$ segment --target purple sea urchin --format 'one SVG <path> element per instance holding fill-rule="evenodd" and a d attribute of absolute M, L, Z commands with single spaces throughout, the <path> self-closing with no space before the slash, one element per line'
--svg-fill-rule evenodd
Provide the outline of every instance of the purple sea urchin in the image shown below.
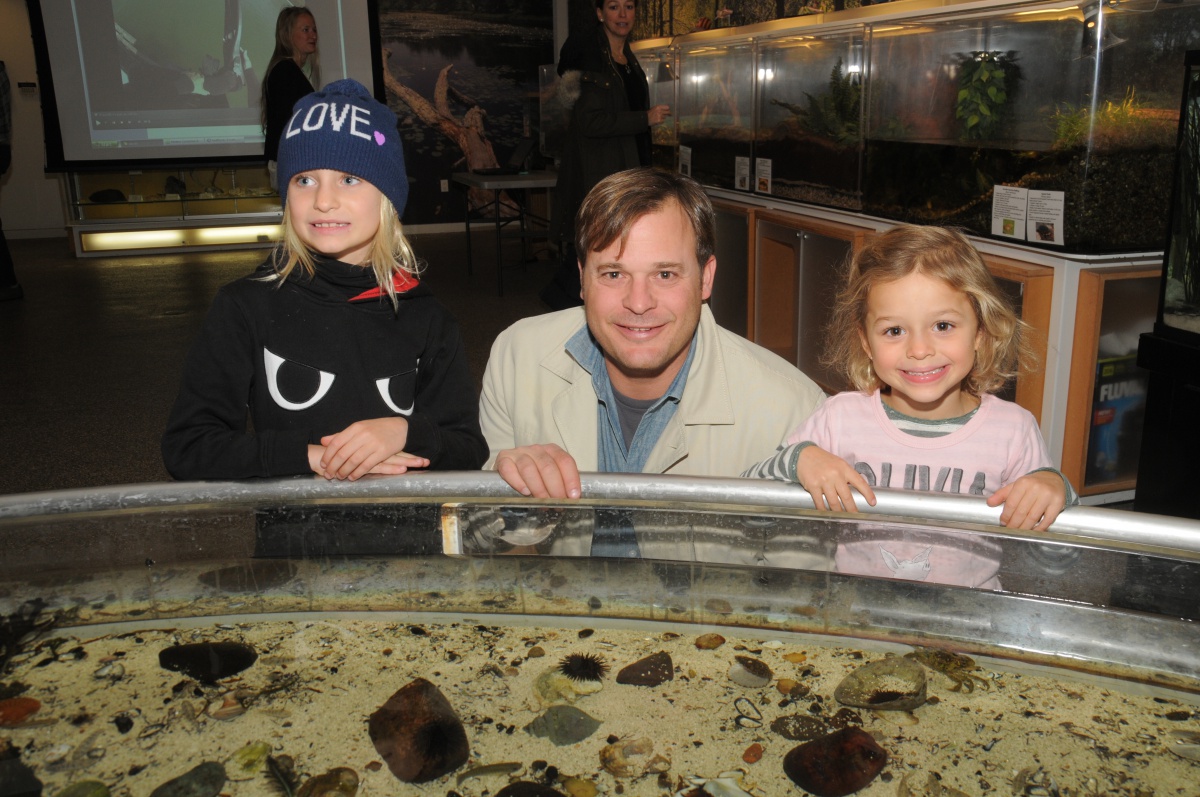
<path fill-rule="evenodd" d="M 588 653 L 584 654 L 572 653 L 564 657 L 558 664 L 558 670 L 568 678 L 574 681 L 601 681 L 609 670 L 609 665 L 602 656 Z"/>

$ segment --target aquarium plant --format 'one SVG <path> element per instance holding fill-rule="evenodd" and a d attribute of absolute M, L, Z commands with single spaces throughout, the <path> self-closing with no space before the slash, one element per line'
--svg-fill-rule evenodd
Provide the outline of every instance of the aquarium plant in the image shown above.
<path fill-rule="evenodd" d="M 970 140 L 986 140 L 996 138 L 1006 120 L 1008 103 L 1015 92 L 1021 77 L 1015 50 L 1005 51 L 975 51 L 965 54 L 959 54 L 959 89 L 956 102 L 956 118 L 962 122 L 961 137 Z"/>
<path fill-rule="evenodd" d="M 777 100 L 771 102 L 787 109 L 795 114 L 802 128 L 813 135 L 831 140 L 842 146 L 852 146 L 858 143 L 862 92 L 860 83 L 843 72 L 843 63 L 840 57 L 831 71 L 828 91 L 817 96 L 807 92 L 808 108 Z"/>
<path fill-rule="evenodd" d="M 1059 150 L 1085 147 L 1101 152 L 1158 148 L 1171 148 L 1176 131 L 1177 115 L 1173 110 L 1144 107 L 1131 88 L 1121 102 L 1104 101 L 1094 107 L 1067 105 L 1060 106 L 1051 118 L 1055 131 L 1054 148 Z"/>

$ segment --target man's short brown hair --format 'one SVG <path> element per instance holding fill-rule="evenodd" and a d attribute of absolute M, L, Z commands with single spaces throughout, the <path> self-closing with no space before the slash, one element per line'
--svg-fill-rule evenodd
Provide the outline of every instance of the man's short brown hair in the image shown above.
<path fill-rule="evenodd" d="M 581 263 L 585 261 L 588 253 L 603 251 L 619 240 L 622 253 L 630 230 L 642 217 L 659 211 L 673 203 L 678 205 L 690 222 L 696 237 L 696 257 L 701 268 L 715 253 L 715 215 L 709 198 L 697 182 L 683 175 L 656 168 L 637 168 L 616 173 L 600 181 L 588 194 L 581 205 L 576 218 L 576 250 Z"/>

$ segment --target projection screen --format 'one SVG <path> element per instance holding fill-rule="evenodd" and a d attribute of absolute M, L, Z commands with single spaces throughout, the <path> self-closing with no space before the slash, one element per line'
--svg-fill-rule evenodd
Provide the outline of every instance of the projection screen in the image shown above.
<path fill-rule="evenodd" d="M 260 86 L 274 47 L 276 16 L 285 5 L 304 5 L 312 11 L 319 32 L 320 84 L 351 76 L 380 94 L 376 3 L 360 0 L 60 0 L 27 0 L 34 37 L 47 139 L 47 170 L 56 171 L 262 160 L 264 138 L 260 118 Z"/>

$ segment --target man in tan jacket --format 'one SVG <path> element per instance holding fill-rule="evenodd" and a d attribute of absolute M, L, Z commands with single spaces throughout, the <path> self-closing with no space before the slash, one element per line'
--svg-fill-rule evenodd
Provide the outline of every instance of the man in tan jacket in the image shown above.
<path fill-rule="evenodd" d="M 496 339 L 486 370 L 480 406 L 481 425 L 490 449 L 488 464 L 524 496 L 564 498 L 580 496 L 580 471 L 683 474 L 734 477 L 775 450 L 783 439 L 820 404 L 825 395 L 810 379 L 779 357 L 718 326 L 706 304 L 715 276 L 715 218 L 710 202 L 699 185 L 683 175 L 652 169 L 633 169 L 607 177 L 589 193 L 579 211 L 576 229 L 584 307 L 523 319 Z"/>

